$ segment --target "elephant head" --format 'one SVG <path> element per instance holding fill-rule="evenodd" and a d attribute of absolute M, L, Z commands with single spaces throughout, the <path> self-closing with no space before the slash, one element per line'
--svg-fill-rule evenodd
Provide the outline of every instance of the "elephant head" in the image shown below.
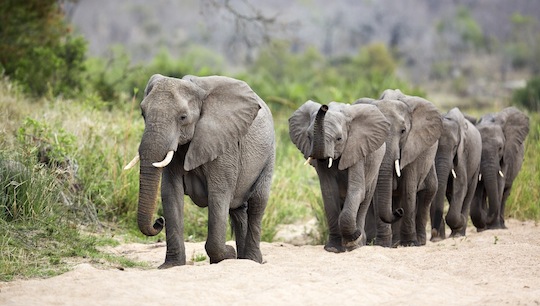
<path fill-rule="evenodd" d="M 165 220 L 161 217 L 152 224 L 152 218 L 156 205 L 158 186 L 163 168 L 169 165 L 181 167 L 183 172 L 189 171 L 215 159 L 234 145 L 247 133 L 249 127 L 260 109 L 256 96 L 246 83 L 230 78 L 219 76 L 199 77 L 189 76 L 179 79 L 156 74 L 151 77 L 144 91 L 144 98 L 140 105 L 145 123 L 145 127 L 137 156 L 125 168 L 130 168 L 140 159 L 140 185 L 137 221 L 139 228 L 143 234 L 150 236 L 156 235 L 162 230 Z M 219 118 L 230 118 L 223 121 Z"/>
<path fill-rule="evenodd" d="M 476 126 L 482 136 L 482 149 L 480 175 L 475 201 L 471 210 L 471 218 L 478 229 L 493 228 L 505 228 L 504 221 L 504 205 L 513 182 L 521 168 L 524 155 L 524 142 L 529 130 L 529 120 L 526 115 L 514 107 L 508 107 L 498 113 L 485 115 L 478 122 Z M 486 196 L 490 205 L 487 214 L 480 208 Z"/>
<path fill-rule="evenodd" d="M 338 170 L 345 170 L 381 146 L 386 138 L 389 126 L 389 122 L 376 107 L 369 105 L 351 105 L 333 102 L 328 105 L 322 105 L 313 101 L 307 101 L 289 117 L 289 133 L 292 141 L 308 160 L 315 159 L 328 161 L 328 168 L 332 168 L 333 160 L 338 161 Z"/>
<path fill-rule="evenodd" d="M 434 145 L 440 136 L 442 127 L 440 114 L 435 106 L 430 102 L 419 97 L 407 96 L 398 90 L 385 90 L 379 100 L 362 98 L 354 102 L 359 104 L 368 103 L 377 106 L 380 110 L 391 123 L 390 131 L 386 140 L 386 153 L 380 168 L 375 198 L 378 203 L 379 218 L 386 223 L 392 223 L 398 220 L 402 216 L 403 210 L 392 211 L 392 191 L 397 185 L 397 178 L 401 176 L 401 170 L 415 160 L 424 152 Z"/>

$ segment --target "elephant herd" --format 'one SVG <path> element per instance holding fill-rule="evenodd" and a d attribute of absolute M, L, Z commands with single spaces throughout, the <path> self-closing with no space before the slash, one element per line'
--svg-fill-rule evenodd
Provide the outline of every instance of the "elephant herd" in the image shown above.
<path fill-rule="evenodd" d="M 443 115 L 429 100 L 388 89 L 378 98 L 361 98 L 351 104 L 333 102 L 323 104 L 308 100 L 289 117 L 289 137 L 318 175 L 329 233 L 324 249 L 330 252 L 346 252 L 371 243 L 383 246 L 417 246 L 426 244 L 426 228 L 429 219 L 431 226 L 431 242 L 446 239 L 445 226 L 451 228 L 450 236 L 465 236 L 469 215 L 477 231 L 505 228 L 504 213 L 505 204 L 524 157 L 524 142 L 529 130 L 528 117 L 513 106 L 477 119 L 463 114 L 456 107 Z M 137 155 L 125 168 L 129 169 L 140 161 L 140 180 L 137 219 L 141 233 L 154 236 L 165 227 L 167 251 L 163 268 L 186 264 L 183 211 L 184 195 L 188 195 L 197 206 L 208 207 L 208 235 L 205 248 L 212 264 L 226 259 L 241 258 L 262 262 L 260 247 L 261 222 L 269 196 L 275 158 L 275 140 L 272 113 L 260 97 L 243 81 L 221 76 L 174 78 L 153 74 L 146 87 L 141 107 L 145 128 Z M 151 221 L 156 208 L 160 181 L 164 217 Z M 236 242 L 236 250 L 225 243 L 229 215 Z M 444 217 L 445 198 L 450 205 Z"/>

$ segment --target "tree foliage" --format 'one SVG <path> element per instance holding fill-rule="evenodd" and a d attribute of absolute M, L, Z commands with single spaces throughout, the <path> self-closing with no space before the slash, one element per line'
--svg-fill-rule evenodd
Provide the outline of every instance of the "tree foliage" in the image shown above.
<path fill-rule="evenodd" d="M 72 96 L 82 89 L 82 77 L 86 48 L 86 41 L 81 37 L 77 37 L 72 34 L 71 29 L 64 20 L 64 14 L 57 0 L 5 0 L 0 3 L 0 67 L 6 75 L 18 82 L 28 92 L 37 96 L 47 94 Z"/>

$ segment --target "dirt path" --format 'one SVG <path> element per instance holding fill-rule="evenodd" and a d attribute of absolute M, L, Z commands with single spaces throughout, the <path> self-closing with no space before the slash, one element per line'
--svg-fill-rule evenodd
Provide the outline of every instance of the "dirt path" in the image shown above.
<path fill-rule="evenodd" d="M 72 271 L 53 278 L 0 283 L 0 305 L 140 305 L 145 304 L 174 305 L 296 305 L 395 305 L 399 304 L 420 305 L 540 305 L 540 228 L 532 222 L 508 220 L 509 229 L 478 233 L 472 229 L 466 238 L 450 239 L 435 244 L 428 242 L 426 247 L 387 249 L 371 246 L 364 247 L 348 253 L 338 254 L 327 253 L 319 246 L 297 246 L 281 243 L 262 243 L 262 250 L 266 263 L 261 265 L 247 260 L 228 260 L 216 265 L 209 265 L 207 261 L 166 270 L 116 269 L 100 269 L 87 264 L 79 265 Z M 133 259 L 146 261 L 157 267 L 164 259 L 165 243 L 151 244 L 128 244 L 117 247 L 112 251 Z M 187 258 L 204 253 L 204 243 L 187 243 Z"/>

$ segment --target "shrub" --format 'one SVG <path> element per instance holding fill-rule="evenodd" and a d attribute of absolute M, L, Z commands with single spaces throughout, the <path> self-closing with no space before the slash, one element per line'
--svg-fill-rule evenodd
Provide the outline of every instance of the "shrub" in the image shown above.
<path fill-rule="evenodd" d="M 515 105 L 523 107 L 531 111 L 537 112 L 540 111 L 540 76 L 536 76 L 538 77 L 534 77 L 528 81 L 525 88 L 515 90 L 512 97 L 512 101 Z"/>
<path fill-rule="evenodd" d="M 72 97 L 81 90 L 83 86 L 81 74 L 84 70 L 84 59 L 86 51 L 86 41 L 81 37 L 72 36 L 70 27 L 64 22 L 64 15 L 57 0 L 31 0 L 25 1 L 7 0 L 0 3 L 0 19 L 2 23 L 0 27 L 0 62 L 5 74 L 21 84 L 25 91 L 37 96 L 48 94 L 55 96 L 61 95 Z"/>

